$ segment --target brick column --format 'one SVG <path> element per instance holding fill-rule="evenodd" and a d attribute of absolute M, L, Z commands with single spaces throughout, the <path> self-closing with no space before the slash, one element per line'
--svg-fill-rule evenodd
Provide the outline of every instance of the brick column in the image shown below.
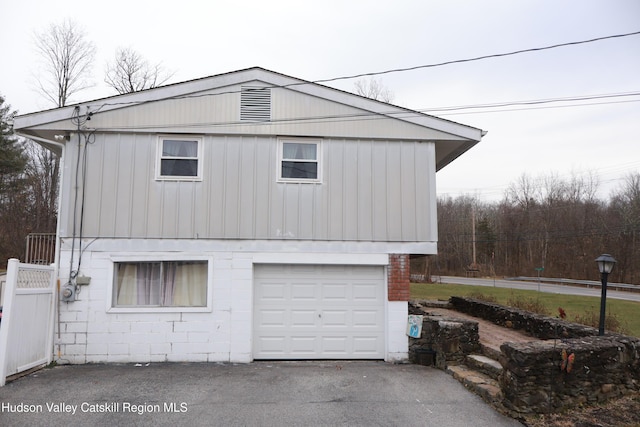
<path fill-rule="evenodd" d="M 389 254 L 388 279 L 388 301 L 409 301 L 410 268 L 410 259 L 409 254 Z"/>

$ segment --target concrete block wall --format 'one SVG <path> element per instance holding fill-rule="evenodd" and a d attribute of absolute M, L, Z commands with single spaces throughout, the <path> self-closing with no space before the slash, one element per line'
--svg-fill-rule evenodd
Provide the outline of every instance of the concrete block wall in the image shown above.
<path fill-rule="evenodd" d="M 247 254 L 221 253 L 212 254 L 213 270 L 211 310 L 203 312 L 164 312 L 151 310 L 129 313 L 109 309 L 112 263 L 108 254 L 100 252 L 87 252 L 83 258 L 82 273 L 91 277 L 91 283 L 80 288 L 77 302 L 60 302 L 60 323 L 56 327 L 54 355 L 60 363 L 135 362 L 189 361 L 198 362 L 251 362 L 252 282 L 253 271 L 251 259 Z M 69 265 L 68 254 L 61 255 L 61 265 Z M 63 268 L 61 276 L 66 275 Z M 66 278 L 61 277 L 63 285 Z"/>
<path fill-rule="evenodd" d="M 207 256 L 211 263 L 210 310 L 195 312 L 190 311 L 174 312 L 150 309 L 127 312 L 110 307 L 113 273 L 113 252 L 101 251 L 85 251 L 80 274 L 91 277 L 91 283 L 80 288 L 77 302 L 60 302 L 60 311 L 54 339 L 54 356 L 58 363 L 94 363 L 188 361 L 197 362 L 230 362 L 247 363 L 252 360 L 253 300 L 253 265 L 256 254 L 249 252 L 199 252 L 198 256 Z M 386 304 L 387 329 L 386 344 L 388 361 L 406 360 L 408 356 L 408 339 L 406 335 L 407 300 L 394 301 L 390 297 Z M 69 251 L 62 250 L 60 260 L 60 277 L 62 286 L 68 279 Z M 152 258 L 160 253 L 134 252 L 117 255 L 138 257 L 147 256 Z M 320 262 L 317 255 L 309 254 L 309 263 Z M 406 269 L 408 274 L 409 261 L 406 255 Z M 287 258 L 283 257 L 281 263 L 287 263 Z"/>

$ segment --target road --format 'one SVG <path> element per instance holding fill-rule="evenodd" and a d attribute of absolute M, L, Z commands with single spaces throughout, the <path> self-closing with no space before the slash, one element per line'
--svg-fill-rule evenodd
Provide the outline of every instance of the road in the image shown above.
<path fill-rule="evenodd" d="M 507 288 L 529 290 L 538 290 L 549 293 L 574 295 L 585 296 L 591 296 L 600 298 L 601 294 L 600 288 L 590 288 L 562 285 L 557 285 L 533 282 L 498 279 L 472 278 L 449 276 L 435 276 L 440 278 L 439 282 L 444 283 L 481 286 Z M 611 298 L 616 299 L 640 302 L 640 293 L 607 290 L 607 299 Z"/>

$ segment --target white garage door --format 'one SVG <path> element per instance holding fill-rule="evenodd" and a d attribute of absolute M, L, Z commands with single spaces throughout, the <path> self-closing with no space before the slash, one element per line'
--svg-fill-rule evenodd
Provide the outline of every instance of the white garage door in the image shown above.
<path fill-rule="evenodd" d="M 254 286 L 253 359 L 383 359 L 385 330 L 384 307 L 384 268 L 378 266 L 304 265 L 256 265 L 254 269 Z"/>

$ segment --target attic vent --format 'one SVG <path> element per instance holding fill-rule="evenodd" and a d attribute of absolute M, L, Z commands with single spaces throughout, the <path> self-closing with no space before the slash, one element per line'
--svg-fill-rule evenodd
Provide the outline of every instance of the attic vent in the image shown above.
<path fill-rule="evenodd" d="M 252 87 L 244 86 L 241 90 L 241 100 L 240 121 L 270 121 L 271 103 L 270 88 L 260 87 Z"/>

